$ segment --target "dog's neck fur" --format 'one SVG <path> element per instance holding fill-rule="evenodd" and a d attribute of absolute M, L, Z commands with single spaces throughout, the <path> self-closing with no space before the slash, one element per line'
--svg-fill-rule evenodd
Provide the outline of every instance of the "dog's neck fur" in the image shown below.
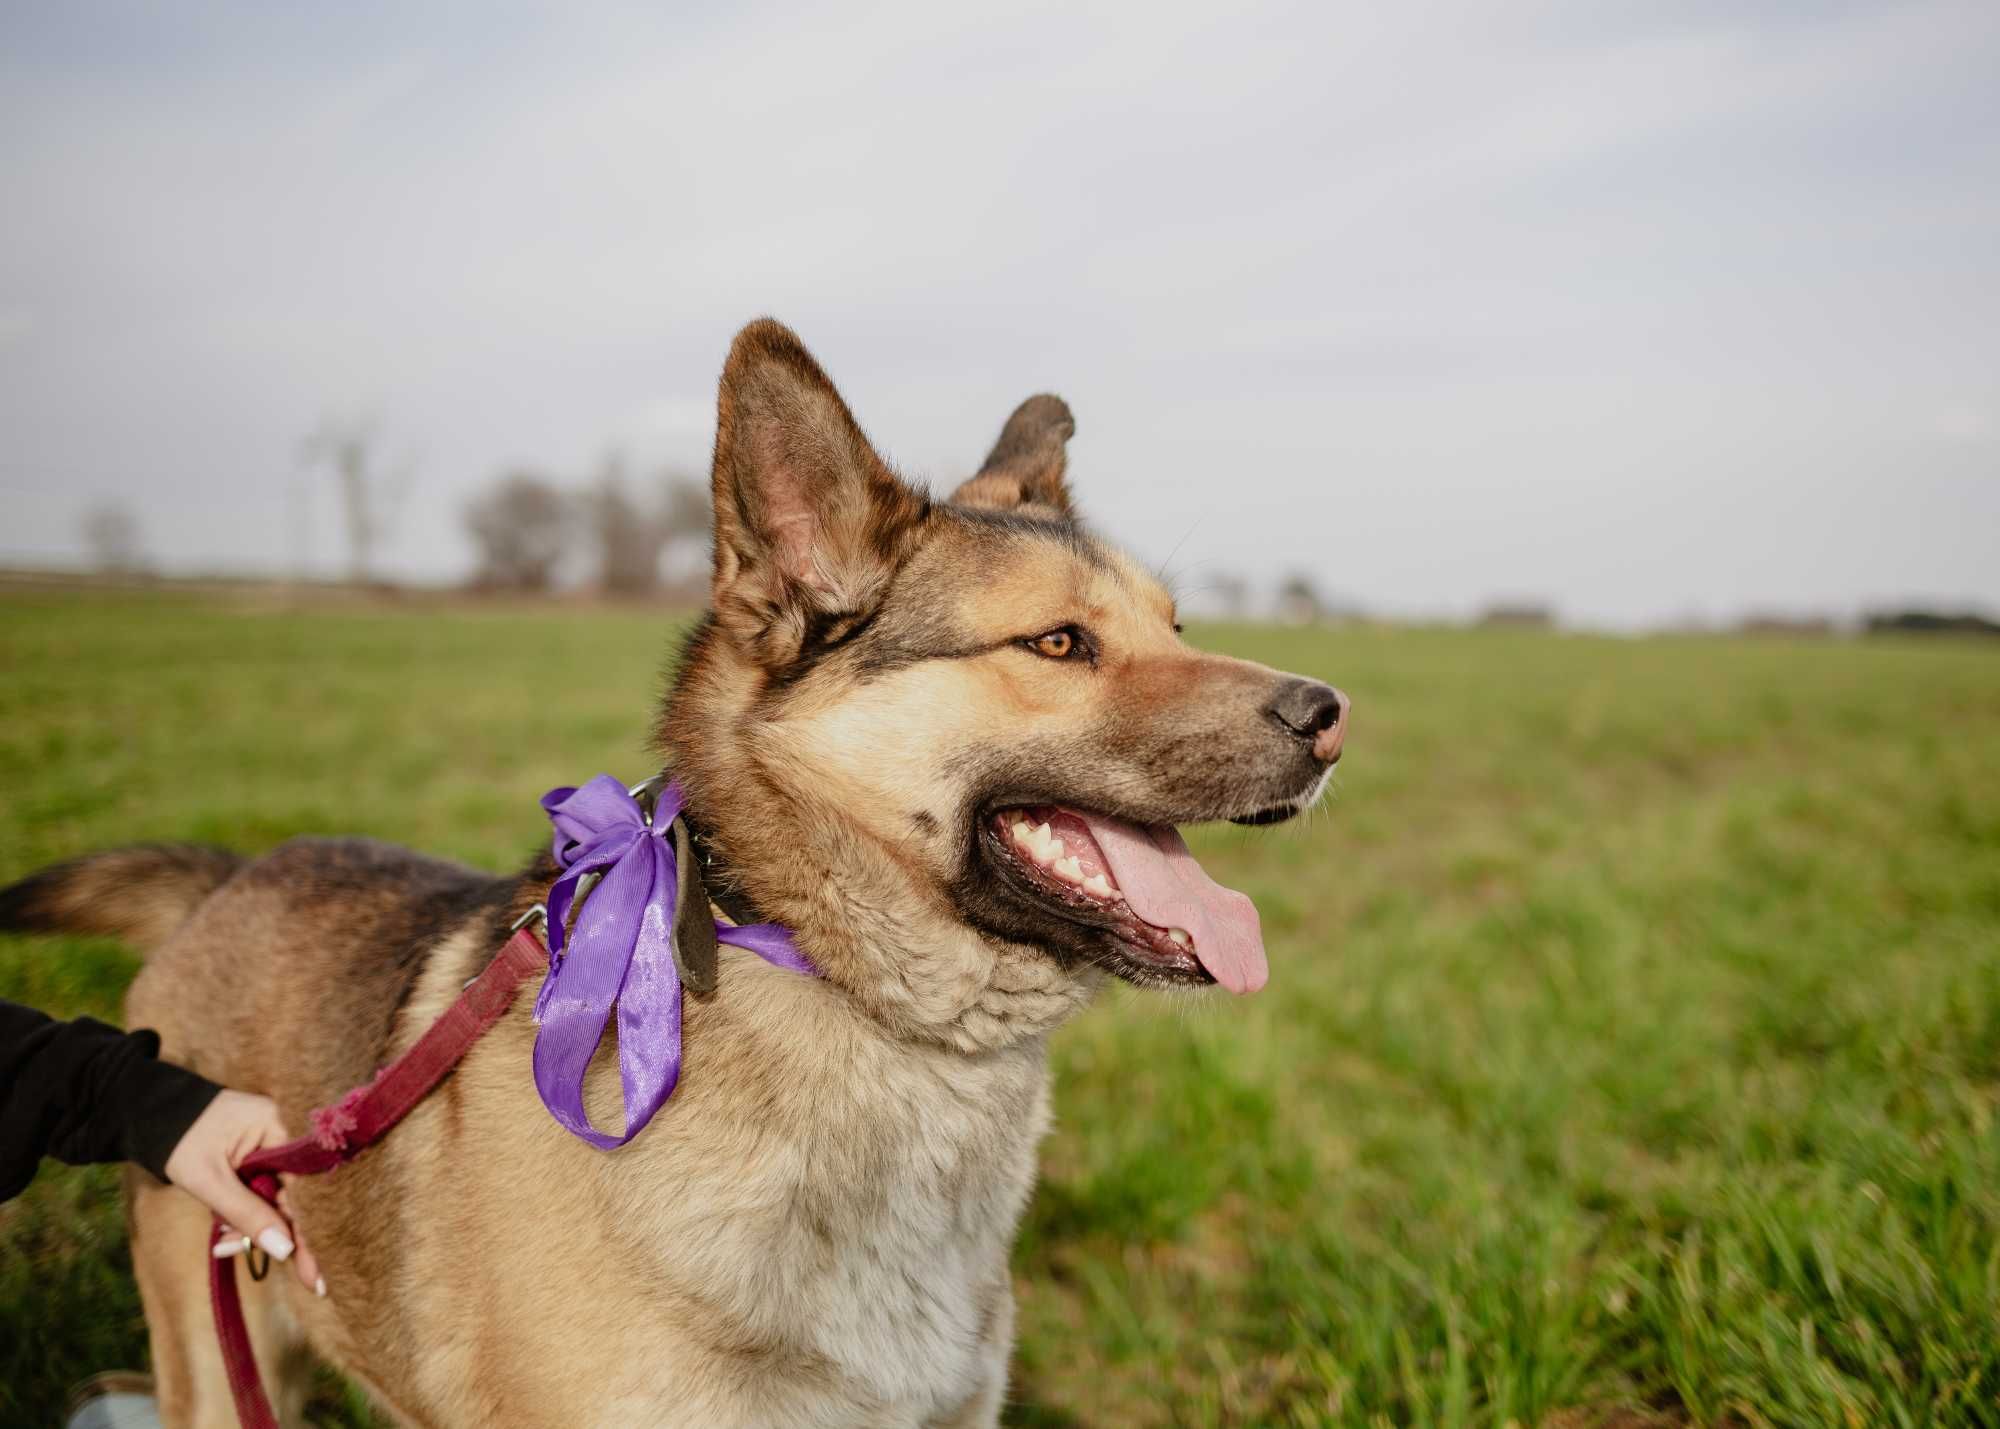
<path fill-rule="evenodd" d="M 965 925 L 948 903 L 920 883 L 921 872 L 895 849 L 856 850 L 856 825 L 809 793 L 810 781 L 769 777 L 760 761 L 783 759 L 782 753 L 761 748 L 752 729 L 758 674 L 714 658 L 709 642 L 722 637 L 705 626 L 690 641 L 658 731 L 659 752 L 682 786 L 707 848 L 760 917 L 785 925 L 823 973 L 896 1036 L 978 1053 L 1043 1036 L 1084 1006 L 1102 977 L 1094 969 L 1065 967 L 1033 947 L 994 940 Z M 703 728 L 733 731 L 723 740 L 689 737 Z"/>

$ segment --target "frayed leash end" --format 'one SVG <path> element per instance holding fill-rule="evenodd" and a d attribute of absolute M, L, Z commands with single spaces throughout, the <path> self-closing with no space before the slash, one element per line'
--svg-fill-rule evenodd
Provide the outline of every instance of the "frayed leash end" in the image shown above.
<path fill-rule="evenodd" d="M 330 1107 L 314 1109 L 310 1114 L 313 1141 L 327 1151 L 338 1153 L 348 1151 L 350 1134 L 358 1129 L 358 1111 L 372 1086 L 373 1082 L 351 1089 L 339 1102 Z"/>

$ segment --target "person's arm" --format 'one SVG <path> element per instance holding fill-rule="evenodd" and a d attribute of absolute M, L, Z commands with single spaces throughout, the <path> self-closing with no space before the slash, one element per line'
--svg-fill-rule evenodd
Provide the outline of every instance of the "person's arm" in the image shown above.
<path fill-rule="evenodd" d="M 73 1164 L 128 1160 L 197 1197 L 244 1238 L 217 1246 L 217 1254 L 237 1253 L 253 1242 L 280 1261 L 292 1258 L 301 1281 L 321 1295 L 327 1293 L 311 1254 L 295 1242 L 286 1217 L 242 1184 L 234 1170 L 252 1151 L 287 1140 L 276 1106 L 268 1098 L 224 1089 L 191 1071 L 158 1059 L 159 1037 L 149 1029 L 127 1033 L 87 1017 L 63 1024 L 32 1008 L 0 1000 L 0 1201 L 26 1188 L 44 1155 Z"/>
<path fill-rule="evenodd" d="M 32 1008 L 0 1000 L 0 1199 L 11 1198 L 27 1186 L 44 1155 L 75 1165 L 130 1159 L 164 1180 L 174 1147 L 222 1089 L 191 1071 L 158 1060 L 159 1037 L 153 1031 L 125 1032 L 89 1018 L 61 1023 Z"/>

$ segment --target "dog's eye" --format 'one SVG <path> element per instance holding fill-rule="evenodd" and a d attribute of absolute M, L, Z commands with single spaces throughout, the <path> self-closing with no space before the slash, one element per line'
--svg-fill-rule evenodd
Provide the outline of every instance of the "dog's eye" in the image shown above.
<path fill-rule="evenodd" d="M 1025 642 L 1034 653 L 1050 659 L 1060 660 L 1068 659 L 1082 651 L 1082 643 L 1074 627 L 1062 627 Z"/>

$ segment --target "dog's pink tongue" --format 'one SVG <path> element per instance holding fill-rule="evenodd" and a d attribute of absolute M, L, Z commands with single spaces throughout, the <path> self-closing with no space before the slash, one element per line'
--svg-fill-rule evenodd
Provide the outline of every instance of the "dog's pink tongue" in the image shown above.
<path fill-rule="evenodd" d="M 1100 815 L 1083 815 L 1117 885 L 1138 917 L 1161 928 L 1184 928 L 1192 938 L 1194 955 L 1219 984 L 1236 994 L 1253 993 L 1267 982 L 1268 969 L 1256 907 L 1246 895 L 1219 885 L 1200 867 L 1177 830 L 1170 826 L 1140 826 Z"/>

